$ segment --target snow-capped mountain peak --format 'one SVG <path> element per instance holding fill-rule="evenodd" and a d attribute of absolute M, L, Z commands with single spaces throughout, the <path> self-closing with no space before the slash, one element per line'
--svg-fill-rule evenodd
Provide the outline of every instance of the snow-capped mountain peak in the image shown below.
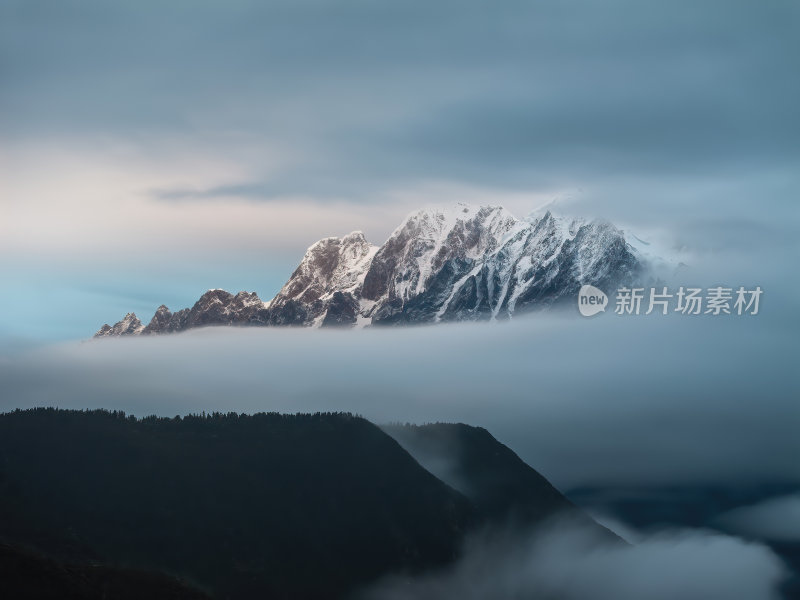
<path fill-rule="evenodd" d="M 235 296 L 222 290 L 210 290 L 192 308 L 173 313 L 162 305 L 146 328 L 132 314 L 113 326 L 105 325 L 97 336 L 155 333 L 211 324 L 292 325 L 320 326 L 385 324 L 509 318 L 523 310 L 543 309 L 574 298 L 581 285 L 588 283 L 608 290 L 619 284 L 631 285 L 644 275 L 646 259 L 613 224 L 599 219 L 589 220 L 554 214 L 550 208 L 519 220 L 501 206 L 473 206 L 458 204 L 444 208 L 427 208 L 410 213 L 381 246 L 370 244 L 358 230 L 342 237 L 327 237 L 311 245 L 285 285 L 269 303 L 262 302 L 254 293 L 241 292 Z"/>
<path fill-rule="evenodd" d="M 496 251 L 506 239 L 525 225 L 500 206 L 488 206 L 472 207 L 462 203 L 446 209 L 429 208 L 412 213 L 391 235 L 387 241 L 376 254 L 372 266 L 365 279 L 363 298 L 377 302 L 382 299 L 407 301 L 424 292 L 429 287 L 431 280 L 447 262 L 473 262 Z"/>
<path fill-rule="evenodd" d="M 285 285 L 271 302 L 272 307 L 283 306 L 289 299 L 308 304 L 331 297 L 335 292 L 356 292 L 360 290 L 365 274 L 378 247 L 367 242 L 363 233 L 359 231 L 355 231 L 341 238 L 331 237 L 322 239 L 308 248 L 301 262 Z"/>

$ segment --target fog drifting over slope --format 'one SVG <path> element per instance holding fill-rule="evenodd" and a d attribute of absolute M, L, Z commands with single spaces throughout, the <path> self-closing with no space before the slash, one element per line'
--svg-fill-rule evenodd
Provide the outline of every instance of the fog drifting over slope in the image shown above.
<path fill-rule="evenodd" d="M 94 340 L 8 354 L 0 360 L 1 410 L 35 406 L 120 409 L 138 415 L 172 415 L 204 411 L 353 411 L 375 422 L 462 422 L 483 426 L 561 488 L 592 483 L 652 484 L 800 481 L 800 441 L 796 434 L 800 417 L 798 377 L 794 371 L 797 342 L 791 330 L 756 316 L 691 317 L 679 315 L 652 317 L 605 314 L 591 319 L 539 314 L 505 323 L 445 325 L 399 329 L 325 330 L 211 328 L 151 338 Z"/>
<path fill-rule="evenodd" d="M 724 514 L 716 519 L 715 525 L 722 529 L 745 537 L 759 539 L 788 542 L 800 542 L 800 494 L 791 494 L 783 496 L 774 497 L 754 505 L 739 507 Z"/>
<path fill-rule="evenodd" d="M 764 546 L 709 532 L 688 530 L 663 533 L 643 538 L 635 546 L 610 544 L 575 523 L 564 521 L 551 523 L 534 532 L 488 532 L 473 539 L 459 562 L 451 568 L 409 581 L 401 578 L 385 580 L 365 593 L 361 600 L 465 600 L 535 598 L 570 600 L 675 600 L 706 600 L 710 598 L 724 598 L 728 600 L 770 600 L 779 598 L 776 587 L 786 574 L 781 561 Z"/>

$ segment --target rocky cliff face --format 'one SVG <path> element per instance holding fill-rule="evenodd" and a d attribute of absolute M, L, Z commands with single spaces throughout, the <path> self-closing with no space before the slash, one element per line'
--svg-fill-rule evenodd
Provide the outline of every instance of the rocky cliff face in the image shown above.
<path fill-rule="evenodd" d="M 609 291 L 621 285 L 631 285 L 643 277 L 647 266 L 619 229 L 604 221 L 558 217 L 549 212 L 521 221 L 501 207 L 458 205 L 449 210 L 425 209 L 409 215 L 380 248 L 367 242 L 362 232 L 320 240 L 309 248 L 296 270 L 272 301 L 264 304 L 255 293 L 240 292 L 234 295 L 219 289 L 205 293 L 192 308 L 172 313 L 162 305 L 145 328 L 132 312 L 114 326 L 104 325 L 95 337 L 172 332 L 207 325 L 249 325 L 354 326 L 469 320 L 506 319 L 520 312 L 554 306 L 575 298 L 581 285 L 587 283 Z"/>
<path fill-rule="evenodd" d="M 365 276 L 379 247 L 368 243 L 362 232 L 354 232 L 342 238 L 328 238 L 321 240 L 310 247 L 289 280 L 270 303 L 271 324 L 280 325 L 288 324 L 305 325 L 343 325 L 355 323 L 359 310 L 359 303 Z"/>
<path fill-rule="evenodd" d="M 234 295 L 224 290 L 215 289 L 207 292 L 190 308 L 185 308 L 173 313 L 163 304 L 159 307 L 147 326 L 143 326 L 135 314 L 129 313 L 124 319 L 113 326 L 104 325 L 93 337 L 102 337 L 126 335 L 144 335 L 175 332 L 191 328 L 212 325 L 264 325 L 268 323 L 269 313 L 264 302 L 260 300 L 256 293 L 240 292 Z"/>
<path fill-rule="evenodd" d="M 124 318 L 112 326 L 106 324 L 96 333 L 94 337 L 104 337 L 115 336 L 136 335 L 141 334 L 144 328 L 141 322 L 134 313 L 127 313 Z"/>

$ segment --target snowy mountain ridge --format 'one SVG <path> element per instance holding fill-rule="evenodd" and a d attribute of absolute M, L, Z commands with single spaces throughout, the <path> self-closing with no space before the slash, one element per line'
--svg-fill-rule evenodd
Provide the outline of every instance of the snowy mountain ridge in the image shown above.
<path fill-rule="evenodd" d="M 501 206 L 473 206 L 458 204 L 448 208 L 425 208 L 409 214 L 380 247 L 368 242 L 362 232 L 356 231 L 342 237 L 327 237 L 310 246 L 290 278 L 270 302 L 262 302 L 255 293 L 241 292 L 235 295 L 222 290 L 208 290 L 193 307 L 172 313 L 163 304 L 146 327 L 131 313 L 114 326 L 104 325 L 95 337 L 160 333 L 207 325 L 295 325 L 316 327 L 427 323 L 449 321 L 507 319 L 520 312 L 557 306 L 575 298 L 581 285 L 588 283 L 604 289 L 639 282 L 647 273 L 650 257 L 645 257 L 647 243 L 621 231 L 607 221 L 558 216 L 546 209 L 520 220 Z"/>

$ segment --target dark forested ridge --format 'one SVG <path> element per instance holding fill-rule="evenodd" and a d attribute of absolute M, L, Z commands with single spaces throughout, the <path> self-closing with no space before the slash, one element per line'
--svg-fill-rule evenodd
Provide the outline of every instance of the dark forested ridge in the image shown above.
<path fill-rule="evenodd" d="M 37 409 L 0 414 L 0 538 L 7 544 L 34 549 L 59 562 L 147 570 L 185 579 L 218 598 L 338 598 L 389 572 L 414 572 L 444 564 L 456 558 L 464 535 L 490 512 L 495 516 L 518 490 L 478 476 L 473 482 L 488 491 L 468 497 L 434 476 L 386 433 L 365 419 L 347 414 L 328 413 L 308 415 L 254 414 L 216 414 L 184 417 L 137 419 L 120 412 Z M 546 483 L 545 496 L 521 496 L 523 503 L 544 502 L 532 512 L 537 518 L 571 505 Z M 485 431 L 475 442 L 477 455 L 488 452 L 494 457 L 485 467 L 502 469 L 502 462 L 519 458 L 496 453 L 503 447 Z M 183 596 L 147 594 L 150 598 Z"/>
<path fill-rule="evenodd" d="M 138 600 L 211 600 L 209 595 L 187 583 L 157 572 L 117 568 L 95 564 L 63 562 L 22 548 L 0 543 L 0 589 L 3 598 L 12 598 L 16 600 Z"/>

